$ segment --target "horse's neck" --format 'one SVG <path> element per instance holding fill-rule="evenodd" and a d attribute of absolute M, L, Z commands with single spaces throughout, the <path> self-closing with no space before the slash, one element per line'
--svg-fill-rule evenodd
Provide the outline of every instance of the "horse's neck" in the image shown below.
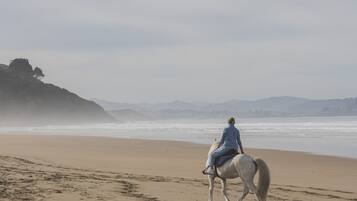
<path fill-rule="evenodd" d="M 218 142 L 214 142 L 211 146 L 209 151 L 208 154 L 210 154 L 219 147 L 219 143 Z"/>

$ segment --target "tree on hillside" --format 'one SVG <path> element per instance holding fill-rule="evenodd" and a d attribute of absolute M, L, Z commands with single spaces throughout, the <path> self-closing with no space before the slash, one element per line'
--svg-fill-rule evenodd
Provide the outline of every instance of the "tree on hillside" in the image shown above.
<path fill-rule="evenodd" d="M 41 68 L 37 67 L 36 67 L 33 72 L 34 73 L 34 77 L 37 79 L 40 79 L 44 77 L 45 75 L 43 73 Z"/>
<path fill-rule="evenodd" d="M 26 78 L 31 78 L 34 76 L 34 72 L 32 67 L 29 62 L 28 59 L 21 58 L 17 58 L 13 60 L 12 60 L 9 65 L 9 70 L 10 72 L 15 74 L 21 77 Z"/>

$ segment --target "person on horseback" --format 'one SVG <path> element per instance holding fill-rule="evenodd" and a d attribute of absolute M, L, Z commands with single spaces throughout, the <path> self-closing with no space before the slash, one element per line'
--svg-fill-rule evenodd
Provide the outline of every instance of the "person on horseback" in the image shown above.
<path fill-rule="evenodd" d="M 229 126 L 226 128 L 224 130 L 220 140 L 219 147 L 209 155 L 206 165 L 206 167 L 202 172 L 203 174 L 214 175 L 215 172 L 213 167 L 214 167 L 215 162 L 218 157 L 222 156 L 231 151 L 234 150 L 238 151 L 240 149 L 242 154 L 244 154 L 243 148 L 240 137 L 240 133 L 238 129 L 234 126 L 235 122 L 235 120 L 232 116 L 228 121 Z"/>

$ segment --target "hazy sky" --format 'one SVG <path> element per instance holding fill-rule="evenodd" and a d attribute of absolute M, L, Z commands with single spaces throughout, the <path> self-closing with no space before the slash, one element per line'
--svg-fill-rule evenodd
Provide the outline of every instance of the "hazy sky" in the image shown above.
<path fill-rule="evenodd" d="M 18 57 L 29 58 L 32 65 L 41 67 L 46 75 L 44 81 L 53 83 L 66 88 L 86 98 L 97 98 L 122 102 L 144 102 L 181 100 L 188 101 L 222 101 L 232 99 L 253 99 L 272 96 L 289 95 L 316 98 L 324 98 L 357 96 L 357 1 L 339 0 L 306 0 L 286 1 L 222 0 L 218 1 L 202 0 L 106 0 L 60 0 L 56 1 L 40 0 L 0 0 L 0 63 L 7 63 L 12 59 Z"/>

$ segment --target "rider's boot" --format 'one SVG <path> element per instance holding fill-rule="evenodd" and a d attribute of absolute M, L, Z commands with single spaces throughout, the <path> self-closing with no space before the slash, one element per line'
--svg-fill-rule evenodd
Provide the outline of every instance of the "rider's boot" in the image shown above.
<path fill-rule="evenodd" d="M 208 175 L 214 175 L 215 173 L 213 167 L 209 166 L 205 168 L 202 172 L 203 174 Z"/>

